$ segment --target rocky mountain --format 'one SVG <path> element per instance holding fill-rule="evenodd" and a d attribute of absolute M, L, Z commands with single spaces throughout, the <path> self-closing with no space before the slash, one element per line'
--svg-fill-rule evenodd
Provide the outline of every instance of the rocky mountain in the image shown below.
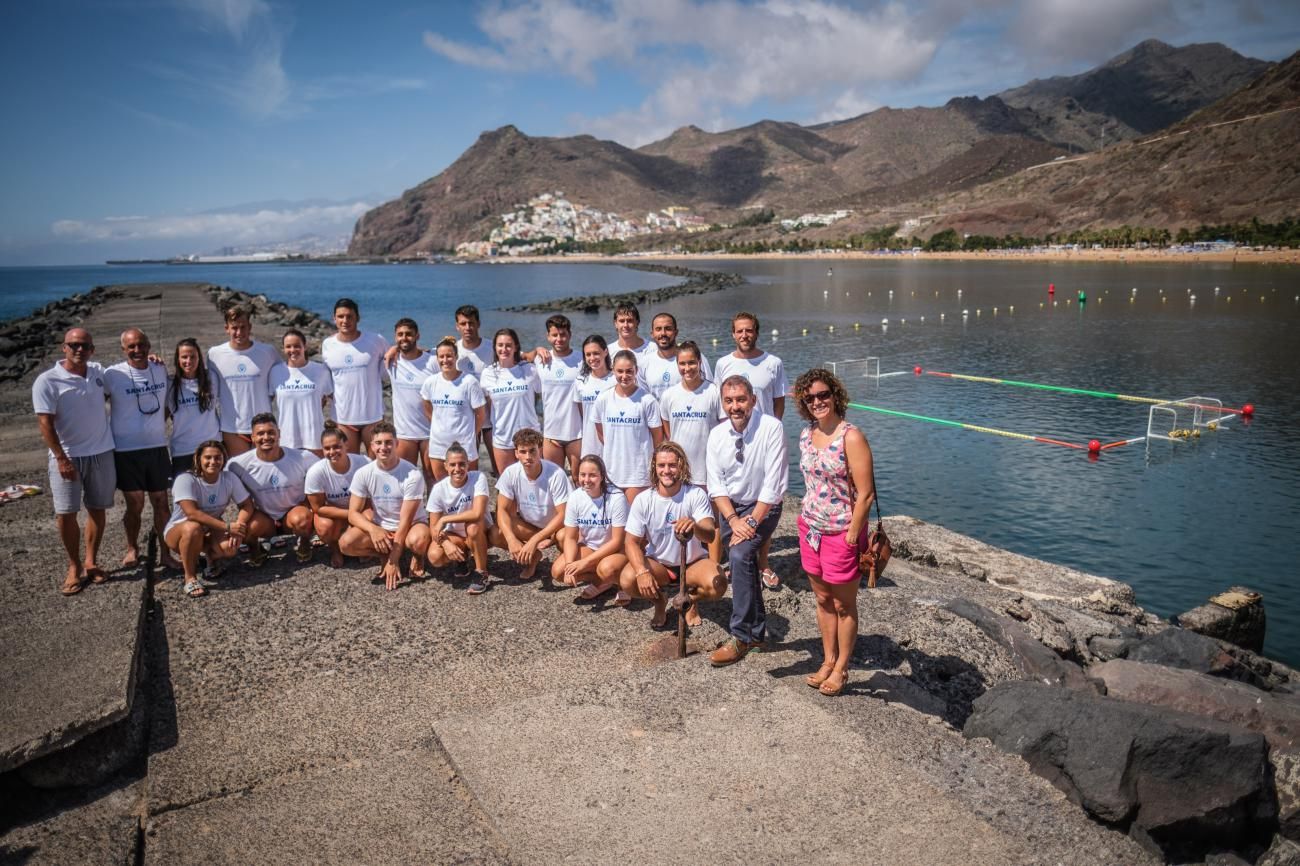
<path fill-rule="evenodd" d="M 357 223 L 348 252 L 354 255 L 402 255 L 448 249 L 463 241 L 483 239 L 505 213 L 540 193 L 562 190 L 571 201 L 637 218 L 669 206 L 685 206 L 710 221 L 733 223 L 746 209 L 769 208 L 783 215 L 839 208 L 854 209 L 853 225 L 875 224 L 908 213 L 923 214 L 940 205 L 964 211 L 988 209 L 1010 224 L 1022 219 L 1025 228 L 1077 218 L 1090 220 L 1145 216 L 1165 225 L 1193 212 L 1184 208 L 1161 213 L 1123 194 L 1100 208 L 1088 193 L 1063 193 L 1044 177 L 1090 186 L 1111 184 L 1091 177 L 1102 162 L 1128 172 L 1128 163 L 1107 151 L 1106 161 L 1033 169 L 1070 153 L 1094 148 L 1104 128 L 1108 142 L 1134 138 L 1179 120 L 1201 107 L 1205 118 L 1246 110 L 1227 96 L 1272 65 L 1240 56 L 1223 45 L 1170 46 L 1150 40 L 1083 75 L 1037 81 L 988 98 L 962 97 L 936 108 L 882 109 L 845 120 L 811 126 L 767 120 L 735 130 L 711 133 L 690 125 L 637 150 L 585 135 L 562 138 L 530 137 L 512 126 L 485 133 L 446 170 L 364 215 Z M 1224 180 L 1267 166 L 1252 160 L 1225 165 L 1211 159 Z M 1165 173 L 1164 179 L 1175 186 L 1157 191 L 1174 196 L 1179 181 Z M 1285 99 L 1270 85 L 1268 98 L 1259 93 L 1248 99 Z M 1019 189 L 1034 191 L 1008 211 Z M 1245 128 L 1227 135 L 1241 140 L 1253 134 Z M 1235 186 L 1223 181 L 1226 196 Z M 1041 174 L 1021 178 L 1026 169 Z"/>

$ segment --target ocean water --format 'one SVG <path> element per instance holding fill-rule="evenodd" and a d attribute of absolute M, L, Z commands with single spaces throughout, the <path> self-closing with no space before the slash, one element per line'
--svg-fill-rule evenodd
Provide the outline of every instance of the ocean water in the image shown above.
<path fill-rule="evenodd" d="M 875 453 L 880 501 L 885 513 L 907 513 L 1011 550 L 1128 582 L 1146 608 L 1165 616 L 1184 611 L 1234 583 L 1264 592 L 1269 621 L 1267 652 L 1300 667 L 1300 594 L 1295 578 L 1300 547 L 1300 458 L 1293 434 L 1300 422 L 1300 269 L 1259 265 L 994 262 L 883 260 L 833 262 L 802 260 L 698 262 L 695 267 L 741 271 L 750 283 L 729 292 L 675 299 L 666 306 L 711 358 L 729 350 L 729 317 L 740 308 L 758 314 L 765 347 L 783 357 L 790 380 L 808 367 L 834 361 L 856 402 L 878 408 L 1077 444 L 1120 441 L 1145 434 L 1150 410 L 1147 403 L 932 376 L 930 370 L 1040 383 L 1132 396 L 1172 399 L 1200 396 L 1258 407 L 1249 424 L 1237 417 L 1191 441 L 1155 441 L 1118 447 L 1091 461 L 1085 451 L 864 410 L 849 415 L 867 434 Z M 495 308 L 569 295 L 639 290 L 672 284 L 671 277 L 613 266 L 558 263 L 539 265 L 337 266 L 303 265 L 159 266 L 0 269 L 0 318 L 15 317 L 56 298 L 103 283 L 202 280 L 257 292 L 328 315 L 336 297 L 353 296 L 362 308 L 362 326 L 390 333 L 395 318 L 416 317 L 427 343 L 452 331 L 451 311 L 464 302 L 483 310 L 484 331 L 515 326 L 528 346 L 543 342 L 543 314 L 505 314 Z M 573 316 L 575 337 L 613 331 L 605 314 Z M 881 372 L 906 374 L 876 378 L 860 359 L 877 357 Z M 792 405 L 785 423 L 793 438 L 799 423 Z M 792 487 L 799 488 L 796 460 L 792 459 Z"/>

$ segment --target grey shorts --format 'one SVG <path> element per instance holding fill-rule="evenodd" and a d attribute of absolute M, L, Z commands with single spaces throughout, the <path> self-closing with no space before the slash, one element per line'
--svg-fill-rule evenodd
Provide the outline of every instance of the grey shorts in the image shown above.
<path fill-rule="evenodd" d="M 57 462 L 52 454 L 48 456 L 48 473 L 50 490 L 56 514 L 74 514 L 80 511 L 83 503 L 87 509 L 107 509 L 113 506 L 116 484 L 114 452 L 110 450 L 96 455 L 70 458 L 78 471 L 76 478 L 71 481 L 65 480 L 59 472 Z"/>

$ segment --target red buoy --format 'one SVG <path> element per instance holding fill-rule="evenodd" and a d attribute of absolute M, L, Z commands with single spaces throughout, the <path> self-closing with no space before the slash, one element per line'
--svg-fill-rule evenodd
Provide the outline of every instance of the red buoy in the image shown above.
<path fill-rule="evenodd" d="M 918 365 L 914 367 L 914 374 L 919 376 L 922 372 L 922 367 Z"/>
<path fill-rule="evenodd" d="M 1050 283 L 1052 284 L 1049 284 L 1049 295 L 1054 295 L 1055 291 L 1055 288 L 1054 283 Z"/>
<path fill-rule="evenodd" d="M 1252 417 L 1254 412 L 1254 405 L 1247 403 L 1242 406 L 1241 411 L 1242 416 L 1246 418 Z"/>
<path fill-rule="evenodd" d="M 1102 446 L 1099 440 L 1095 439 L 1089 441 L 1088 446 L 1088 450 L 1090 454 L 1098 454 L 1100 451 Z"/>

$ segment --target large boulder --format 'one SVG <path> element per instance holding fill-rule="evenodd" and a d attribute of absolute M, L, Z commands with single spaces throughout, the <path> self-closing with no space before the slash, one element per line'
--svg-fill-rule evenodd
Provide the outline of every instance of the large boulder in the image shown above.
<path fill-rule="evenodd" d="M 1130 660 L 1196 671 L 1216 677 L 1239 681 L 1262 689 L 1271 690 L 1288 684 L 1289 678 L 1285 668 L 1233 644 L 1180 627 L 1172 627 L 1129 644 L 1120 655 Z"/>
<path fill-rule="evenodd" d="M 1022 681 L 999 684 L 977 699 L 963 732 L 969 738 L 985 737 L 1005 751 L 1022 756 L 1034 771 L 1050 781 L 1096 818 L 1125 829 L 1145 847 L 1174 861 L 1199 860 L 1212 850 L 1245 850 L 1267 844 L 1277 824 L 1277 810 L 1269 777 L 1268 747 L 1264 736 L 1209 719 L 1054 686 Z"/>
<path fill-rule="evenodd" d="M 968 620 L 1010 653 L 1017 667 L 1025 678 L 1044 683 L 1098 692 L 1097 686 L 1087 678 L 1080 666 L 1064 659 L 1035 639 L 1026 627 L 1007 616 L 999 615 L 980 605 L 963 598 L 956 598 L 944 605 L 947 610 Z"/>
<path fill-rule="evenodd" d="M 1208 636 L 1225 640 L 1255 652 L 1262 652 L 1266 627 L 1266 616 L 1261 594 L 1244 587 L 1234 586 L 1226 592 L 1212 598 L 1205 604 L 1177 616 L 1174 621 L 1182 627 Z"/>

